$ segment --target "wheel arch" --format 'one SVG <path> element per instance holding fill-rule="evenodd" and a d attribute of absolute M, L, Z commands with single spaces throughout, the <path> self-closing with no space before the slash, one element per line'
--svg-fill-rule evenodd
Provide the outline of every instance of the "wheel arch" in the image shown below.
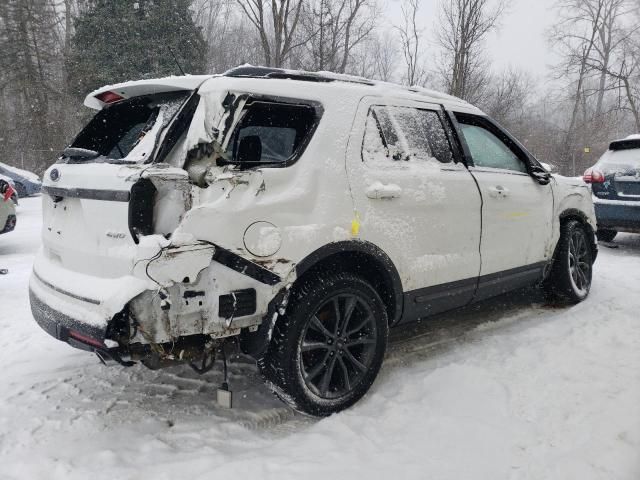
<path fill-rule="evenodd" d="M 298 280 L 322 269 L 335 269 L 352 272 L 362 276 L 369 281 L 381 297 L 385 305 L 388 314 L 390 326 L 397 324 L 402 315 L 403 307 L 403 290 L 401 280 L 395 265 L 386 253 L 373 243 L 361 240 L 350 240 L 345 241 L 333 242 L 314 251 L 295 266 Z"/>

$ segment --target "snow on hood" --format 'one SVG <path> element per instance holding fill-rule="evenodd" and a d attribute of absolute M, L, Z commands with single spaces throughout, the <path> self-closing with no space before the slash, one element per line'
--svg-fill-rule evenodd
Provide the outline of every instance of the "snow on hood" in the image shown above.
<path fill-rule="evenodd" d="M 8 165 L 4 163 L 0 163 L 0 166 L 5 169 L 28 180 L 36 183 L 40 183 L 40 179 L 39 176 L 29 171 Z"/>

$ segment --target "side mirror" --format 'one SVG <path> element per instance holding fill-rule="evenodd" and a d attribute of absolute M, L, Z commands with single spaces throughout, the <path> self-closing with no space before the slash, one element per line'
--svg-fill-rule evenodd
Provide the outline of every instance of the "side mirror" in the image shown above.
<path fill-rule="evenodd" d="M 539 184 L 544 185 L 549 184 L 551 177 L 550 171 L 543 166 L 539 166 L 534 164 L 531 168 L 530 174 Z"/>

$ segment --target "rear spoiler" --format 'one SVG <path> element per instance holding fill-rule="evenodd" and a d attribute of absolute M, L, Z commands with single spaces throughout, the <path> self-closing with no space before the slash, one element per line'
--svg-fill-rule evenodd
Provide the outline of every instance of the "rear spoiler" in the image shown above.
<path fill-rule="evenodd" d="M 625 150 L 634 149 L 640 149 L 640 138 L 634 138 L 632 139 L 628 139 L 618 140 L 613 142 L 609 145 L 609 149 L 613 151 Z"/>
<path fill-rule="evenodd" d="M 175 76 L 157 79 L 153 79 L 127 82 L 103 87 L 92 92 L 85 98 L 84 105 L 92 109 L 101 110 L 105 105 L 126 99 L 139 96 L 180 91 L 191 91 L 195 90 L 205 81 L 213 77 L 213 75 L 187 75 L 183 76 Z"/>

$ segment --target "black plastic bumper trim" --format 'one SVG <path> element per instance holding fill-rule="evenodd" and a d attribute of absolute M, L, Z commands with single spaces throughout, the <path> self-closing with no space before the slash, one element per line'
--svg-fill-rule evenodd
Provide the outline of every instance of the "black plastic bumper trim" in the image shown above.
<path fill-rule="evenodd" d="M 51 336 L 59 340 L 67 343 L 76 348 L 92 352 L 96 350 L 95 346 L 89 345 L 78 341 L 69 336 L 69 331 L 72 330 L 97 340 L 103 342 L 105 338 L 105 329 L 86 324 L 70 317 L 58 311 L 53 309 L 37 297 L 33 290 L 29 289 L 30 304 L 33 317 L 40 327 Z"/>
<path fill-rule="evenodd" d="M 84 189 L 82 188 L 64 188 L 47 186 L 43 186 L 41 190 L 53 197 L 67 197 L 107 201 L 128 202 L 130 198 L 130 192 L 123 190 Z"/>
<path fill-rule="evenodd" d="M 235 271 L 250 277 L 262 283 L 269 285 L 275 285 L 281 282 L 281 277 L 267 269 L 244 258 L 230 251 L 215 245 L 215 250 L 212 259 L 221 264 Z"/>
<path fill-rule="evenodd" d="M 101 301 L 90 298 L 77 295 L 60 288 L 48 282 L 41 277 L 34 269 L 33 272 L 34 275 L 38 280 L 49 288 L 57 292 L 75 299 L 78 300 L 96 305 L 100 305 Z"/>

